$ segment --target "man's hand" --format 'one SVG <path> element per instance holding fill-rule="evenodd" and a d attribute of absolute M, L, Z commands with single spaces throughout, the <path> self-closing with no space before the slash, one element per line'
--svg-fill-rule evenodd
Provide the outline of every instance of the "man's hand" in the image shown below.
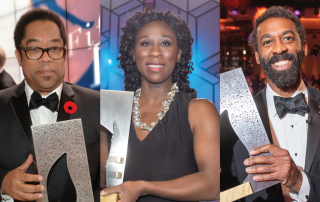
<path fill-rule="evenodd" d="M 258 182 L 261 181 L 275 181 L 277 180 L 282 181 L 283 185 L 298 192 L 299 192 L 302 184 L 302 176 L 301 172 L 295 164 L 293 160 L 292 160 L 288 151 L 271 144 L 267 144 L 254 149 L 250 151 L 250 154 L 254 156 L 264 153 L 270 152 L 272 155 L 261 156 L 249 158 L 244 161 L 245 166 L 250 166 L 258 164 L 267 164 L 262 166 L 256 167 L 250 167 L 246 168 L 246 172 L 250 174 L 265 174 L 263 175 L 256 175 L 253 179 Z"/>
<path fill-rule="evenodd" d="M 114 193 L 118 193 L 120 198 L 119 202 L 134 202 L 142 195 L 144 195 L 143 191 L 143 181 L 127 181 L 117 186 L 110 187 L 103 190 L 100 193 L 101 196 L 106 196 Z"/>
<path fill-rule="evenodd" d="M 24 201 L 34 201 L 42 198 L 42 194 L 40 192 L 44 190 L 44 186 L 42 185 L 37 185 L 27 184 L 24 182 L 39 182 L 43 180 L 42 176 L 39 175 L 27 174 L 26 171 L 29 168 L 33 161 L 33 156 L 30 154 L 27 159 L 22 165 L 11 171 L 6 174 L 4 178 L 2 183 L 1 188 L 2 193 L 8 195 L 14 199 Z"/>

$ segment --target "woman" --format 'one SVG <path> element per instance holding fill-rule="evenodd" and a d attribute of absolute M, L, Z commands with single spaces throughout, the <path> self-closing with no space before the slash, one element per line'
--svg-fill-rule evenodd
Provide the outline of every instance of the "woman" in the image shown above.
<path fill-rule="evenodd" d="M 212 103 L 204 99 L 196 99 L 196 91 L 189 87 L 188 74 L 192 70 L 191 55 L 191 47 L 193 40 L 187 23 L 180 17 L 173 15 L 170 11 L 164 12 L 149 11 L 145 12 L 137 12 L 126 20 L 126 24 L 122 29 L 123 33 L 119 50 L 120 67 L 125 72 L 125 90 L 135 91 L 132 121 L 130 131 L 124 181 L 121 185 L 104 189 L 100 195 L 108 195 L 114 193 L 119 193 L 121 202 L 134 201 L 168 201 L 173 200 L 184 201 L 214 200 L 219 198 L 219 162 L 220 158 L 219 117 L 216 109 Z"/>

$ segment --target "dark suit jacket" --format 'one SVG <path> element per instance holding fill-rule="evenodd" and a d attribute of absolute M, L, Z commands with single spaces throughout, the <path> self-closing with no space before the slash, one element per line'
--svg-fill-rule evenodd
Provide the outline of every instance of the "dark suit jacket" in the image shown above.
<path fill-rule="evenodd" d="M 12 77 L 4 70 L 0 73 L 0 90 L 10 87 L 14 85 L 16 85 L 16 84 Z"/>
<path fill-rule="evenodd" d="M 0 91 L 0 184 L 2 184 L 3 179 L 8 172 L 16 168 L 25 162 L 29 154 L 35 155 L 33 145 L 31 129 L 31 119 L 28 106 L 24 82 L 20 84 Z M 99 201 L 99 182 L 100 148 L 100 96 L 99 92 L 95 91 L 72 84 L 64 82 L 62 90 L 57 121 L 81 118 L 83 127 L 91 179 L 94 193 L 95 201 Z M 67 169 L 66 156 L 64 156 L 57 161 L 49 175 L 47 188 L 50 202 L 60 201 L 61 202 L 76 202 L 76 192 Z M 65 112 L 63 108 L 65 102 L 68 101 L 74 102 L 77 106 L 77 111 L 71 115 Z M 35 174 L 35 169 L 32 164 L 26 172 Z"/>
<path fill-rule="evenodd" d="M 238 138 L 229 122 L 227 110 L 220 115 L 220 124 L 221 134 L 220 132 L 221 149 L 220 153 L 221 157 L 221 191 L 223 191 L 243 183 L 248 174 L 244 171 L 246 167 L 243 163 L 246 158 L 249 158 L 249 154 L 245 147 Z M 306 158 L 305 166 L 304 170 L 307 175 L 310 182 L 310 193 L 308 202 L 316 202 L 320 201 L 320 147 L 319 143 L 320 137 L 320 116 L 319 112 L 320 96 L 320 92 L 309 86 L 307 86 L 308 94 L 308 104 L 310 109 L 309 120 L 312 116 L 313 123 L 308 125 L 308 130 Z M 241 200 L 242 201 L 251 202 L 270 201 L 284 201 L 280 184 L 279 184 L 253 194 Z M 254 100 L 270 141 L 272 144 L 272 138 L 268 115 L 266 99 L 266 89 L 265 89 L 253 98 Z"/>

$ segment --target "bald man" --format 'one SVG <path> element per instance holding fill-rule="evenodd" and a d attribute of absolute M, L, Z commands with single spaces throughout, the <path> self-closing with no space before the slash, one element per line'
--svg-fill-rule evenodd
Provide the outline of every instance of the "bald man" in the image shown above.
<path fill-rule="evenodd" d="M 6 55 L 2 47 L 0 45 L 0 90 L 10 87 L 16 84 L 12 77 L 3 69 L 5 68 L 3 68 L 6 61 Z"/>

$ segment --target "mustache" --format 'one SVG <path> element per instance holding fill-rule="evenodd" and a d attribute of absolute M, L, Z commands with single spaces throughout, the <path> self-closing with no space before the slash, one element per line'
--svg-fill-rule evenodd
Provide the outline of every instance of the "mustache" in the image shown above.
<path fill-rule="evenodd" d="M 269 66 L 274 63 L 282 60 L 289 60 L 291 61 L 296 59 L 294 54 L 290 53 L 283 53 L 280 55 L 274 55 L 268 60 L 267 65 Z"/>
<path fill-rule="evenodd" d="M 46 70 L 50 70 L 55 72 L 56 70 L 56 68 L 51 66 L 52 65 L 45 64 L 43 65 L 41 65 L 37 70 L 37 71 Z"/>

